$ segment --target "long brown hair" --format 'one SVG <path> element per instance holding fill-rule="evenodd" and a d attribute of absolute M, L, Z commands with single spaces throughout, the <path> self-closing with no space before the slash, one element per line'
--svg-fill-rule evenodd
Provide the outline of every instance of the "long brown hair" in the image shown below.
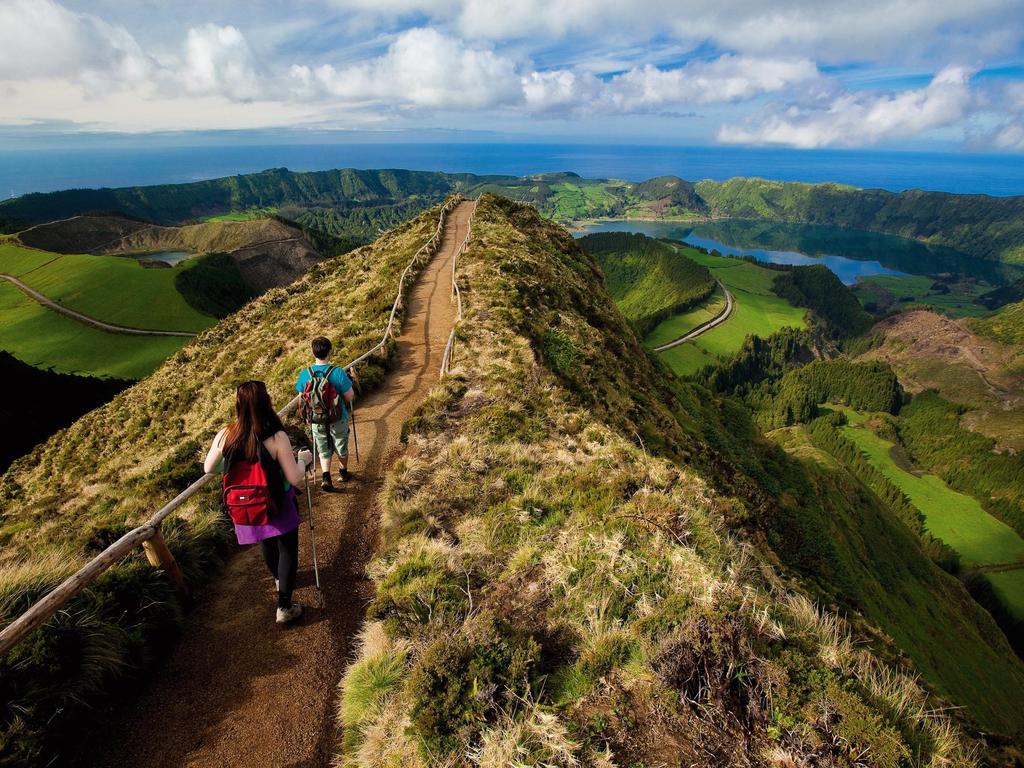
<path fill-rule="evenodd" d="M 225 434 L 222 451 L 225 454 L 236 452 L 246 461 L 253 463 L 259 461 L 261 436 L 266 437 L 284 429 L 282 422 L 274 410 L 264 382 L 253 380 L 239 384 L 236 391 L 236 421 L 229 426 Z"/>

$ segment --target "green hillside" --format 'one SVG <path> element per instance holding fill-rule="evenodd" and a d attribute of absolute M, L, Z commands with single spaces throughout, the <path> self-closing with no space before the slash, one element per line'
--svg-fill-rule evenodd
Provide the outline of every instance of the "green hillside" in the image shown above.
<path fill-rule="evenodd" d="M 706 301 L 711 296 L 716 284 L 707 268 L 696 263 L 691 257 L 699 252 L 695 249 L 683 246 L 678 247 L 638 234 L 612 232 L 589 235 L 580 239 L 580 244 L 595 258 L 605 275 L 605 284 L 622 312 L 636 327 L 638 335 L 643 338 L 663 320 Z"/>
<path fill-rule="evenodd" d="M 748 260 L 695 252 L 691 258 L 709 268 L 711 272 L 732 294 L 735 302 L 733 311 L 728 320 L 690 342 L 661 353 L 662 358 L 678 375 L 689 375 L 739 351 L 747 337 L 754 335 L 766 337 L 786 327 L 801 328 L 806 326 L 806 309 L 793 306 L 790 302 L 774 293 L 774 284 L 781 273 Z"/>
<path fill-rule="evenodd" d="M 458 190 L 472 195 L 493 192 L 531 203 L 544 215 L 564 222 L 598 218 L 628 218 L 680 220 L 738 218 L 816 224 L 886 233 L 948 247 L 960 253 L 938 254 L 941 270 L 965 256 L 992 261 L 1024 265 L 1024 197 L 996 197 L 910 190 L 898 193 L 832 184 L 806 184 L 751 178 L 692 182 L 668 175 L 641 182 L 583 178 L 573 173 L 552 173 L 518 177 L 393 170 L 337 170 L 299 173 L 280 168 L 256 173 L 185 184 L 31 194 L 0 202 L 0 231 L 12 232 L 33 224 L 85 213 L 119 213 L 161 223 L 177 223 L 210 217 L 247 217 L 255 210 L 277 210 L 280 216 L 341 236 L 369 241 L 383 228 L 394 226 Z"/>
<path fill-rule="evenodd" d="M 701 754 L 730 765 L 781 752 L 807 764 L 854 765 L 853 755 L 870 755 L 872 765 L 975 765 L 972 742 L 943 713 L 951 703 L 963 725 L 1011 735 L 1024 729 L 1024 670 L 987 614 L 926 557 L 915 534 L 860 482 L 810 458 L 791 458 L 760 433 L 742 403 L 678 379 L 647 354 L 601 282 L 601 270 L 565 230 L 540 219 L 532 208 L 489 196 L 481 201 L 459 273 L 465 305 L 458 364 L 406 425 L 408 449 L 381 482 L 381 548 L 368 573 L 376 586 L 357 659 L 344 671 L 340 717 L 345 732 L 339 762 L 353 766 L 467 764 L 467 755 L 487 755 L 486 764 L 600 764 L 610 750 L 617 765 L 683 764 Z M 327 330 L 344 358 L 371 345 L 383 328 L 400 270 L 433 229 L 436 209 L 344 258 L 328 260 L 290 286 L 270 291 L 200 336 L 154 373 L 15 464 L 0 480 L 0 609 L 10 618 L 76 564 L 193 479 L 203 446 L 229 413 L 233 380 L 262 377 L 280 404 L 314 331 Z M 77 742 L 92 707 L 126 671 L 146 665 L 181 617 L 179 601 L 139 555 L 127 559 L 14 654 L 0 659 L 2 750 L 25 763 Z M 192 502 L 168 527 L 169 543 L 195 588 L 225 554 L 214 491 Z M 329 328 L 300 310 L 311 303 L 331 308 Z M 370 385 L 383 367 L 370 367 L 363 380 Z"/>
<path fill-rule="evenodd" d="M 892 727 L 891 715 L 871 715 L 881 689 L 846 676 L 846 659 L 865 658 L 847 644 L 844 627 L 777 585 L 769 622 L 751 636 L 749 609 L 767 595 L 751 568 L 749 579 L 732 571 L 738 551 L 710 510 L 717 507 L 728 520 L 768 526 L 816 576 L 900 638 L 940 687 L 964 695 L 980 718 L 1017 730 L 1005 707 L 1016 707 L 1022 669 L 998 632 L 957 583 L 926 562 L 916 538 L 878 505 L 867 513 L 847 500 L 862 494 L 770 449 L 734 405 L 710 400 L 705 390 L 673 380 L 653 366 L 597 282 L 598 274 L 564 232 L 540 222 L 528 209 L 487 198 L 479 205 L 473 241 L 460 266 L 467 295 L 463 362 L 412 422 L 415 453 L 401 461 L 382 498 L 385 548 L 372 568 L 377 588 L 359 658 L 346 674 L 340 711 L 346 765 L 426 765 L 457 757 L 474 744 L 499 765 L 552 762 L 561 754 L 591 765 L 606 746 L 621 765 L 676 763 L 689 754 L 713 754 L 726 765 L 780 743 L 802 755 L 795 733 L 822 733 L 807 719 L 817 700 L 839 707 L 847 724 L 871 722 L 876 738 L 857 728 L 848 737 L 875 756 L 876 764 L 897 765 L 916 751 Z M 755 692 L 764 668 L 754 657 L 779 670 L 783 682 L 766 710 Z M 841 534 L 832 521 L 841 512 L 847 524 Z M 705 730 L 708 720 L 735 726 Z"/>
<path fill-rule="evenodd" d="M 62 315 L 44 307 L 4 280 L 0 285 L 0 347 L 22 361 L 40 369 L 88 376 L 139 379 L 149 374 L 165 360 L 189 341 L 183 337 L 151 337 L 109 333 Z"/>
<path fill-rule="evenodd" d="M 143 329 L 199 332 L 211 326 L 215 319 L 194 309 L 175 287 L 175 278 L 182 267 L 171 269 L 144 268 L 137 260 L 122 257 L 89 255 L 64 255 L 26 248 L 4 242 L 0 247 L 0 272 L 17 277 L 32 288 L 68 308 L 109 323 Z"/>
<path fill-rule="evenodd" d="M 1024 301 L 1007 305 L 995 313 L 983 318 L 972 320 L 971 325 L 978 333 L 1008 345 L 1024 346 Z"/>

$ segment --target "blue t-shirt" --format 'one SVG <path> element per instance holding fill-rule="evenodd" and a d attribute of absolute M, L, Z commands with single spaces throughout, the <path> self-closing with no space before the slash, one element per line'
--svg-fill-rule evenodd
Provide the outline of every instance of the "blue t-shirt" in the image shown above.
<path fill-rule="evenodd" d="M 352 382 L 344 370 L 340 367 L 335 367 L 331 373 L 329 379 L 338 393 L 343 395 L 352 389 Z M 309 368 L 303 368 L 298 377 L 295 388 L 297 392 L 302 393 L 310 378 Z M 312 366 L 313 371 L 318 373 L 327 371 L 331 364 L 316 364 Z"/>

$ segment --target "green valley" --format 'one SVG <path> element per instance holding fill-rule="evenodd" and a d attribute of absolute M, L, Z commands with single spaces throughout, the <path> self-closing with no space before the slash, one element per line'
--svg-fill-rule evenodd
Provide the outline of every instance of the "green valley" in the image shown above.
<path fill-rule="evenodd" d="M 840 431 L 848 437 L 866 454 L 875 466 L 901 490 L 924 516 L 926 529 L 956 550 L 965 566 L 1019 564 L 1024 569 L 1024 539 L 1011 528 L 991 515 L 972 497 L 952 490 L 938 476 L 916 472 L 903 461 L 903 466 L 898 465 L 894 457 L 895 444 L 883 438 L 869 428 L 869 416 L 844 408 L 849 424 Z"/>
<path fill-rule="evenodd" d="M 187 338 L 136 336 L 106 332 L 48 310 L 7 282 L 0 281 L 0 348 L 10 352 L 19 359 L 41 369 L 92 376 L 140 379 L 151 373 L 168 357 L 188 342 Z"/>
<path fill-rule="evenodd" d="M 213 324 L 214 319 L 192 308 L 175 288 L 176 269 L 145 268 L 135 260 L 113 256 L 48 253 L 7 243 L 0 245 L 0 271 L 13 276 L 59 303 L 94 318 L 114 324 L 143 329 L 199 332 Z"/>

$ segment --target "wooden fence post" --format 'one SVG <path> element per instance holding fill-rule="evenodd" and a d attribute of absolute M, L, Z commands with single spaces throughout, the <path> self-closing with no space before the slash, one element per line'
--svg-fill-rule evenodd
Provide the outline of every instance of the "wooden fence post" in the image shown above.
<path fill-rule="evenodd" d="M 144 551 L 150 564 L 163 570 L 177 591 L 187 593 L 187 587 L 182 573 L 172 554 L 166 544 L 158 528 L 151 538 L 143 542 Z"/>

